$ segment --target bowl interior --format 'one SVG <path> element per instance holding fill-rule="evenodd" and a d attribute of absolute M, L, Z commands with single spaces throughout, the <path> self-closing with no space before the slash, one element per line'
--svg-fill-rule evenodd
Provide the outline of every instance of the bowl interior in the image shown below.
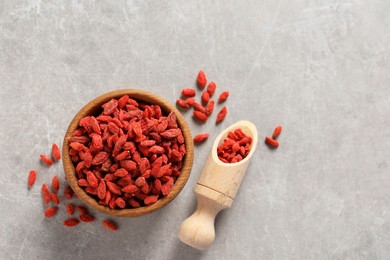
<path fill-rule="evenodd" d="M 62 159 L 65 172 L 68 181 L 71 187 L 79 198 L 86 202 L 90 206 L 101 212 L 111 215 L 118 216 L 140 216 L 154 211 L 164 206 L 174 199 L 182 189 L 187 181 L 191 172 L 194 154 L 192 138 L 190 130 L 184 118 L 176 108 L 163 98 L 147 91 L 135 89 L 125 89 L 123 90 L 117 90 L 102 95 L 93 100 L 83 107 L 76 115 L 71 122 L 66 132 L 63 144 L 63 154 Z M 96 115 L 102 111 L 101 105 L 105 103 L 113 98 L 117 99 L 124 95 L 127 95 L 131 98 L 146 103 L 159 105 L 164 113 L 168 114 L 172 111 L 176 114 L 178 126 L 182 131 L 184 137 L 187 152 L 183 160 L 183 165 L 181 172 L 169 194 L 161 198 L 155 203 L 151 205 L 138 208 L 126 209 L 112 209 L 105 205 L 101 205 L 92 197 L 87 194 L 78 184 L 74 166 L 69 153 L 69 144 L 67 140 L 78 127 L 79 120 L 85 116 Z"/>

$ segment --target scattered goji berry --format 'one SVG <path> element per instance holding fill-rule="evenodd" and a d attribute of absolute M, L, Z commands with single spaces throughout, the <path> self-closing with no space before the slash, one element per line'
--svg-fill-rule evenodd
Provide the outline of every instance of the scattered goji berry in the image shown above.
<path fill-rule="evenodd" d="M 273 148 L 277 148 L 279 146 L 279 142 L 275 140 L 268 136 L 266 136 L 265 140 L 266 144 L 267 144 Z"/>
<path fill-rule="evenodd" d="M 229 96 L 229 91 L 225 91 L 221 93 L 218 99 L 218 103 L 219 101 L 220 103 L 226 101 Z"/>
<path fill-rule="evenodd" d="M 206 114 L 199 111 L 193 111 L 193 114 L 195 118 L 203 122 L 206 122 L 207 120 L 207 116 Z"/>
<path fill-rule="evenodd" d="M 186 88 L 182 90 L 181 93 L 183 96 L 190 97 L 194 97 L 196 94 L 195 90 L 190 88 Z"/>
<path fill-rule="evenodd" d="M 31 170 L 29 173 L 28 180 L 28 187 L 31 188 L 34 184 L 36 180 L 36 176 L 37 174 L 35 170 Z"/>
<path fill-rule="evenodd" d="M 210 98 L 209 93 L 206 91 L 205 90 L 202 94 L 202 101 L 205 105 L 206 104 L 209 102 Z"/>
<path fill-rule="evenodd" d="M 40 157 L 43 163 L 48 166 L 52 166 L 53 162 L 52 159 L 49 158 L 44 155 L 41 154 Z"/>
<path fill-rule="evenodd" d="M 54 216 L 57 212 L 58 211 L 58 207 L 50 207 L 49 209 L 48 207 L 45 211 L 45 217 L 49 218 Z"/>
<path fill-rule="evenodd" d="M 209 136 L 209 134 L 199 134 L 195 136 L 193 140 L 194 142 L 195 143 L 200 143 L 206 141 Z"/>
<path fill-rule="evenodd" d="M 216 88 L 216 84 L 214 82 L 210 82 L 207 87 L 207 91 L 210 97 L 214 95 L 213 94 L 215 93 Z"/>
<path fill-rule="evenodd" d="M 213 113 L 214 107 L 215 102 L 212 100 L 210 100 L 207 105 L 205 109 L 205 113 L 207 116 L 211 115 L 212 111 Z"/>
<path fill-rule="evenodd" d="M 205 74 L 203 70 L 200 70 L 197 77 L 197 83 L 199 87 L 203 89 L 206 85 L 207 83 L 207 79 Z"/>
<path fill-rule="evenodd" d="M 91 215 L 87 213 L 84 213 L 79 215 L 79 219 L 83 222 L 91 222 L 95 220 L 95 219 L 96 218 Z"/>
<path fill-rule="evenodd" d="M 55 192 L 56 192 L 58 191 L 60 187 L 59 180 L 57 176 L 54 176 L 52 179 L 52 187 Z"/>
<path fill-rule="evenodd" d="M 105 221 L 104 219 L 102 223 L 105 228 L 110 230 L 115 231 L 118 229 L 117 225 L 113 222 L 109 220 L 106 219 Z"/>
<path fill-rule="evenodd" d="M 225 105 L 219 112 L 217 116 L 216 122 L 217 124 L 221 122 L 225 118 L 227 114 L 227 109 Z"/>
<path fill-rule="evenodd" d="M 73 215 L 75 207 L 73 204 L 67 204 L 66 206 L 66 210 L 69 215 Z"/>
<path fill-rule="evenodd" d="M 52 156 L 55 160 L 59 161 L 57 160 L 60 160 L 61 156 L 61 153 L 58 146 L 56 145 L 58 144 L 53 143 L 52 146 Z"/>
<path fill-rule="evenodd" d="M 282 130 L 282 126 L 277 126 L 274 130 L 272 137 L 273 139 L 277 139 L 280 134 Z"/>
<path fill-rule="evenodd" d="M 73 227 L 79 224 L 79 220 L 72 218 L 68 219 L 64 221 L 64 226 L 71 227 Z"/>

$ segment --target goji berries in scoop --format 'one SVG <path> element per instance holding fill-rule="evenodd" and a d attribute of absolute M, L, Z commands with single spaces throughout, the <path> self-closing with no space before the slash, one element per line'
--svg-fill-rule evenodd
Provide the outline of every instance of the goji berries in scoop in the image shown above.
<path fill-rule="evenodd" d="M 218 157 L 222 162 L 227 163 L 235 163 L 240 161 L 244 159 L 249 154 L 250 150 L 250 146 L 252 143 L 252 138 L 246 135 L 242 130 L 243 129 L 238 128 L 233 131 L 230 131 L 225 139 L 224 139 L 222 144 L 218 146 L 217 151 Z"/>

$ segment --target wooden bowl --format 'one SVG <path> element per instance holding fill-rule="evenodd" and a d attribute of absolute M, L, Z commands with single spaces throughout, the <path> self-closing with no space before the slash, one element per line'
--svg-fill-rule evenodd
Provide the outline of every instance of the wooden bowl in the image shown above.
<path fill-rule="evenodd" d="M 101 212 L 114 216 L 125 216 L 132 217 L 144 215 L 153 212 L 166 205 L 176 197 L 180 192 L 189 178 L 193 163 L 194 151 L 192 138 L 190 130 L 184 118 L 176 108 L 163 98 L 147 91 L 135 89 L 126 89 L 109 92 L 96 98 L 83 107 L 76 115 L 71 122 L 66 132 L 63 144 L 63 154 L 62 159 L 65 172 L 68 181 L 71 187 L 78 197 L 91 207 Z M 178 125 L 182 131 L 185 141 L 187 153 L 184 158 L 182 170 L 172 189 L 168 195 L 161 198 L 155 203 L 151 205 L 138 208 L 124 209 L 112 209 L 107 206 L 99 204 L 96 199 L 87 194 L 78 184 L 74 166 L 69 153 L 69 144 L 67 140 L 78 127 L 79 122 L 84 116 L 97 115 L 102 111 L 101 105 L 114 98 L 117 99 L 124 95 L 128 95 L 130 98 L 147 103 L 159 105 L 163 111 L 168 114 L 172 111 L 176 114 Z"/>

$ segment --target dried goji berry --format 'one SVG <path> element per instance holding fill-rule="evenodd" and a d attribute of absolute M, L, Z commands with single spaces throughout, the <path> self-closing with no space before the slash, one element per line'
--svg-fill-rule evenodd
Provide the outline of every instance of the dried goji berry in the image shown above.
<path fill-rule="evenodd" d="M 211 115 L 212 111 L 213 113 L 214 108 L 214 104 L 215 104 L 213 100 L 211 100 L 211 102 L 210 100 L 205 108 L 205 113 L 207 116 Z"/>
<path fill-rule="evenodd" d="M 53 162 L 52 159 L 49 158 L 44 155 L 41 154 L 40 157 L 43 163 L 48 166 L 52 166 Z"/>
<path fill-rule="evenodd" d="M 216 84 L 214 82 L 210 82 L 207 87 L 207 91 L 210 97 L 214 95 L 213 94 L 215 93 L 216 88 Z"/>
<path fill-rule="evenodd" d="M 59 180 L 57 176 L 54 176 L 52 179 L 52 187 L 55 192 L 56 192 L 58 191 L 60 187 Z"/>
<path fill-rule="evenodd" d="M 193 143 L 200 143 L 206 141 L 209 136 L 209 134 L 199 134 L 195 136 L 193 141 L 195 142 Z"/>
<path fill-rule="evenodd" d="M 176 99 L 176 104 L 180 107 L 184 109 L 187 109 L 191 106 L 184 100 L 178 99 L 177 101 Z"/>
<path fill-rule="evenodd" d="M 154 195 L 150 196 L 149 196 L 144 199 L 145 206 L 146 205 L 150 205 L 156 203 L 158 199 L 158 196 Z"/>
<path fill-rule="evenodd" d="M 279 142 L 275 140 L 268 136 L 266 136 L 265 140 L 266 144 L 267 144 L 272 147 L 275 148 L 277 148 L 279 146 Z"/>
<path fill-rule="evenodd" d="M 116 205 L 120 208 L 125 208 L 126 206 L 126 202 L 122 199 L 124 198 L 118 197 L 115 201 Z"/>
<path fill-rule="evenodd" d="M 193 111 L 193 114 L 195 118 L 203 122 L 206 122 L 207 120 L 207 116 L 206 114 L 199 111 Z"/>
<path fill-rule="evenodd" d="M 50 195 L 50 191 L 45 183 L 43 184 L 42 185 L 41 191 L 45 204 L 48 204 L 49 203 L 51 199 Z"/>
<path fill-rule="evenodd" d="M 196 94 L 195 90 L 190 88 L 184 88 L 186 89 L 182 89 L 181 93 L 183 96 L 190 97 L 194 97 Z"/>
<path fill-rule="evenodd" d="M 205 105 L 206 104 L 209 102 L 210 98 L 209 93 L 206 91 L 205 90 L 202 94 L 202 101 Z"/>
<path fill-rule="evenodd" d="M 106 194 L 106 184 L 104 180 L 101 180 L 99 184 L 97 192 L 98 192 L 97 194 L 99 198 L 99 199 L 103 200 L 105 198 Z"/>
<path fill-rule="evenodd" d="M 187 105 L 191 106 L 195 103 L 195 99 L 191 97 L 189 99 L 188 97 L 185 101 Z"/>
<path fill-rule="evenodd" d="M 207 82 L 207 79 L 205 73 L 204 74 L 203 70 L 200 70 L 197 77 L 197 82 L 198 86 L 202 88 L 202 89 L 206 86 Z"/>
<path fill-rule="evenodd" d="M 113 222 L 109 220 L 103 220 L 103 222 L 102 223 L 105 228 L 110 230 L 115 231 L 118 229 L 117 225 Z"/>
<path fill-rule="evenodd" d="M 66 210 L 69 215 L 73 215 L 74 211 L 75 208 L 73 204 L 67 204 L 66 206 Z"/>
<path fill-rule="evenodd" d="M 79 220 L 72 218 L 68 219 L 64 221 L 64 226 L 71 227 L 75 226 L 79 224 Z"/>
<path fill-rule="evenodd" d="M 229 91 L 225 91 L 221 93 L 218 99 L 218 103 L 219 101 L 220 103 L 226 101 L 229 96 Z"/>
<path fill-rule="evenodd" d="M 45 217 L 49 218 L 54 216 L 57 212 L 58 211 L 58 207 L 50 207 L 49 209 L 48 207 L 45 211 Z"/>
<path fill-rule="evenodd" d="M 99 180 L 98 179 L 92 171 L 87 171 L 86 174 L 87 180 L 90 185 L 91 186 L 97 188 L 99 184 Z"/>
<path fill-rule="evenodd" d="M 57 194 L 53 193 L 50 193 L 50 197 L 51 201 L 52 201 L 56 204 L 58 205 L 60 202 L 59 198 L 58 198 Z"/>
<path fill-rule="evenodd" d="M 86 207 L 82 206 L 77 206 L 76 209 L 78 210 L 80 214 L 83 214 L 88 213 L 88 209 Z"/>
<path fill-rule="evenodd" d="M 274 130 L 272 137 L 273 139 L 277 139 L 280 134 L 282 130 L 282 126 L 277 126 Z"/>
<path fill-rule="evenodd" d="M 28 180 L 28 187 L 31 188 L 34 184 L 36 180 L 36 176 L 37 174 L 35 170 L 31 170 L 29 173 Z"/>
<path fill-rule="evenodd" d="M 108 189 L 113 193 L 118 195 L 122 195 L 120 194 L 122 193 L 120 187 L 113 183 L 114 182 L 107 181 L 106 184 Z"/>
<path fill-rule="evenodd" d="M 59 160 L 61 157 L 61 153 L 58 146 L 56 146 L 58 145 L 54 143 L 53 145 L 52 143 L 52 156 L 55 160 Z"/>
<path fill-rule="evenodd" d="M 134 193 L 138 191 L 139 189 L 138 187 L 132 184 L 128 185 L 122 188 L 122 191 L 126 193 Z"/>
<path fill-rule="evenodd" d="M 71 199 L 74 193 L 74 192 L 69 185 L 67 185 L 64 190 L 64 195 L 67 199 Z"/>
<path fill-rule="evenodd" d="M 200 104 L 196 102 L 194 102 L 193 105 L 194 109 L 203 113 L 205 113 L 205 107 L 204 107 Z"/>
<path fill-rule="evenodd" d="M 227 114 L 227 109 L 225 105 L 219 112 L 217 116 L 216 122 L 217 124 L 221 122 L 226 116 Z"/>
<path fill-rule="evenodd" d="M 79 215 L 79 219 L 83 222 L 91 222 L 95 220 L 95 219 L 96 218 L 91 215 L 87 213 L 82 213 L 84 214 Z"/>

